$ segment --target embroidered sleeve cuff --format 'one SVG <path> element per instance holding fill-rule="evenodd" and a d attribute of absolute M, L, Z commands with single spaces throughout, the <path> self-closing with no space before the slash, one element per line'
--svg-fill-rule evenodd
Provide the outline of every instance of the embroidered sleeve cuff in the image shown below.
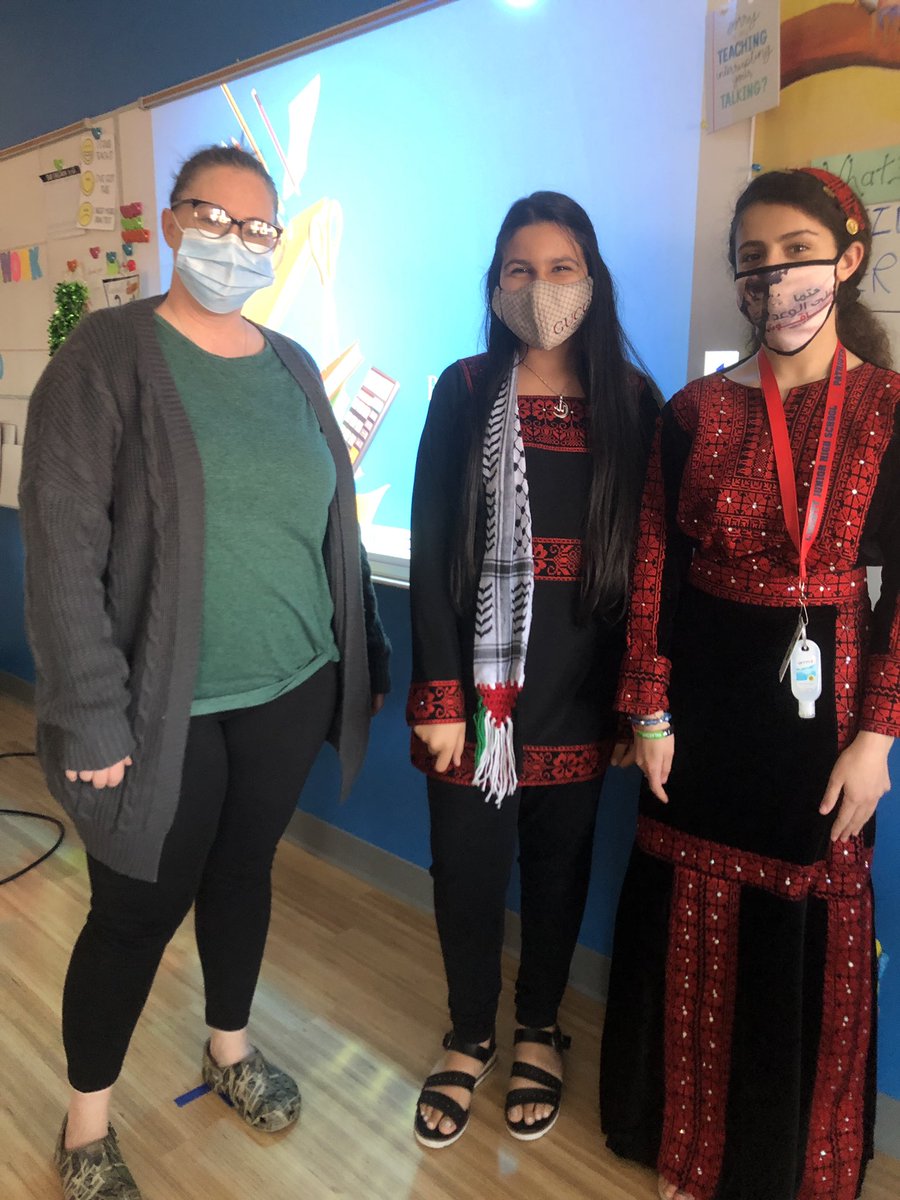
<path fill-rule="evenodd" d="M 432 681 L 413 683 L 410 688 L 407 705 L 407 721 L 409 725 L 451 723 L 466 720 L 464 689 L 461 682 L 457 680 L 448 681 Z"/>
<path fill-rule="evenodd" d="M 671 668 L 670 660 L 661 655 L 643 658 L 633 657 L 626 653 L 620 676 L 616 707 L 620 712 L 630 715 L 644 715 L 669 708 L 667 693 Z"/>
<path fill-rule="evenodd" d="M 866 685 L 861 712 L 859 729 L 895 737 L 900 736 L 900 661 L 895 656 L 872 654 L 868 663 Z"/>

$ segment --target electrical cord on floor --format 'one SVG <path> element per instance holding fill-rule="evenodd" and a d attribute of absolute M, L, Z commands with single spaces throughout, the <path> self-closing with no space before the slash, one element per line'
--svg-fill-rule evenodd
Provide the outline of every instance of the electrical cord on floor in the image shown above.
<path fill-rule="evenodd" d="M 0 808 L 0 816 L 12 816 L 25 817 L 40 820 L 54 825 L 59 833 L 52 847 L 36 859 L 19 870 L 8 876 L 0 879 L 0 886 L 10 883 L 36 868 L 49 858 L 57 850 L 64 840 L 65 828 L 62 821 L 54 817 L 38 812 L 14 809 Z M 0 752 L 0 760 L 14 758 L 36 758 L 35 752 Z"/>

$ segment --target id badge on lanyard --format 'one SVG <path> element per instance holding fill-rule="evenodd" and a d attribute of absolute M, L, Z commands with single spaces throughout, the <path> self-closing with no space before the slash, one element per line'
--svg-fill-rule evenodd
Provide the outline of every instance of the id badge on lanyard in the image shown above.
<path fill-rule="evenodd" d="M 838 342 L 832 363 L 824 414 L 804 524 L 801 532 L 794 464 L 780 390 L 770 363 L 763 348 L 758 353 L 760 377 L 772 438 L 783 511 L 788 533 L 799 555 L 799 615 L 797 627 L 780 669 L 781 681 L 790 665 L 792 691 L 798 701 L 799 715 L 804 718 L 815 716 L 814 702 L 821 692 L 821 657 L 818 646 L 807 638 L 808 615 L 806 603 L 807 565 L 808 554 L 820 531 L 824 516 L 844 402 L 846 383 L 846 350 Z"/>

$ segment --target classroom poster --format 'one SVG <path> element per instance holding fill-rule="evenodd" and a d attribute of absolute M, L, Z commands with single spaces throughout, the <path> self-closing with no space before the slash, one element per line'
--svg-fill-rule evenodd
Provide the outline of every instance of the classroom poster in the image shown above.
<path fill-rule="evenodd" d="M 761 170 L 828 162 L 828 168 L 861 188 L 874 222 L 871 265 L 862 286 L 862 298 L 880 315 L 891 336 L 896 360 L 900 363 L 900 235 L 900 214 L 894 201 L 899 199 L 897 145 L 900 126 L 900 1 L 877 0 L 782 0 L 782 90 L 780 108 L 759 115 L 755 125 L 754 161 Z"/>
<path fill-rule="evenodd" d="M 707 124 L 713 132 L 778 105 L 779 100 L 780 74 L 779 40 L 780 36 L 779 0 L 725 0 L 710 11 L 708 21 L 707 56 Z"/>
<path fill-rule="evenodd" d="M 867 205 L 900 198 L 900 144 L 871 150 L 847 150 L 812 159 L 811 165 L 827 170 L 839 176 L 848 183 Z"/>
<path fill-rule="evenodd" d="M 68 239 L 81 233 L 73 219 L 81 199 L 81 168 L 78 149 L 79 139 L 75 138 L 49 146 L 41 147 L 39 153 L 39 176 L 46 217 L 46 232 L 48 240 Z"/>
<path fill-rule="evenodd" d="M 77 213 L 77 224 L 81 229 L 115 231 L 117 222 L 117 172 L 115 138 L 111 124 L 86 130 L 80 144 L 81 170 L 80 177 L 80 197 Z"/>
<path fill-rule="evenodd" d="M 872 234 L 872 251 L 869 268 L 863 284 L 862 295 L 868 307 L 877 312 L 894 335 L 895 351 L 900 347 L 897 336 L 900 331 L 900 200 L 893 200 L 867 206 Z"/>
<path fill-rule="evenodd" d="M 141 298 L 140 275 L 136 273 L 130 273 L 119 275 L 102 281 L 105 302 L 107 307 L 119 307 L 125 304 L 133 302 Z"/>
<path fill-rule="evenodd" d="M 781 59 L 781 102 L 778 108 L 758 116 L 755 129 L 754 160 L 763 170 L 808 163 L 822 157 L 896 146 L 900 127 L 900 3 L 881 0 L 782 0 Z"/>

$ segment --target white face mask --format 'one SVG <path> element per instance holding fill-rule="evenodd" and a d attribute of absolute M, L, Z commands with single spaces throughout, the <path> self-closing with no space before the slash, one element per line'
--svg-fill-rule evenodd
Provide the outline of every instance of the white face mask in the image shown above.
<path fill-rule="evenodd" d="M 834 306 L 837 287 L 836 259 L 783 264 L 740 272 L 735 275 L 738 305 L 741 311 L 754 327 L 764 347 L 780 355 L 791 356 L 805 349 L 824 326 Z"/>
<path fill-rule="evenodd" d="M 589 276 L 570 284 L 556 284 L 538 279 L 520 288 L 509 291 L 496 286 L 492 299 L 492 310 L 502 323 L 527 346 L 548 350 L 561 344 L 574 334 L 583 321 L 591 302 L 593 282 Z"/>

